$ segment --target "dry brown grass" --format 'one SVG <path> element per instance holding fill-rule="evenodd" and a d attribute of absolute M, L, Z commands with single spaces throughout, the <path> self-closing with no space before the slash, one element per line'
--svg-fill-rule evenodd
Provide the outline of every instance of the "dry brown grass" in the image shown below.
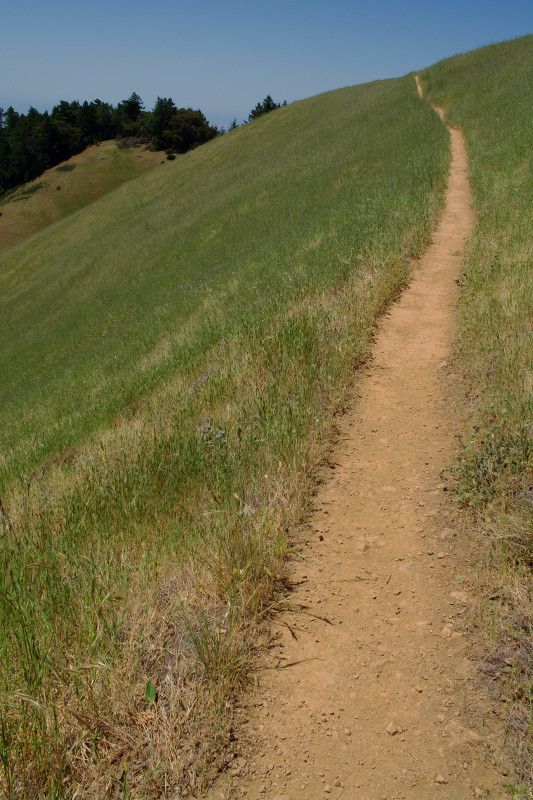
<path fill-rule="evenodd" d="M 160 152 L 151 152 L 141 148 L 118 149 L 114 140 L 92 146 L 65 162 L 46 171 L 33 181 L 8 194 L 4 200 L 0 199 L 0 251 L 5 250 L 66 216 L 85 207 L 110 191 L 160 165 L 164 158 Z"/>

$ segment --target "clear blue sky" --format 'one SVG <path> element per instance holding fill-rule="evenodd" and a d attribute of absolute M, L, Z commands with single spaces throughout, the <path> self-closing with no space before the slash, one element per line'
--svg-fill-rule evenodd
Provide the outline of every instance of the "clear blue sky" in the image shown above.
<path fill-rule="evenodd" d="M 533 0 L 440 0 L 264 0 L 144 0 L 83 0 L 1 0 L 0 106 L 26 112 L 29 106 L 49 110 L 60 100 L 91 100 L 97 98 L 116 104 L 136 90 L 150 110 L 157 96 L 172 97 L 178 106 L 200 108 L 213 124 L 227 125 L 235 116 L 240 123 L 256 103 L 270 93 L 274 99 L 292 101 L 348 85 L 402 75 L 459 52 L 533 32 Z"/>

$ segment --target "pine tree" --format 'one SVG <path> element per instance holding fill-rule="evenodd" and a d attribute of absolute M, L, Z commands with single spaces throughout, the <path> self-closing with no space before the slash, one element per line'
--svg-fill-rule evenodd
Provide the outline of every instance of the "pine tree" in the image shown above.
<path fill-rule="evenodd" d="M 250 113 L 248 119 L 250 122 L 256 119 L 264 114 L 271 112 L 271 111 L 281 107 L 281 104 L 274 102 L 271 96 L 267 95 L 262 102 L 258 102 L 256 106 Z"/>

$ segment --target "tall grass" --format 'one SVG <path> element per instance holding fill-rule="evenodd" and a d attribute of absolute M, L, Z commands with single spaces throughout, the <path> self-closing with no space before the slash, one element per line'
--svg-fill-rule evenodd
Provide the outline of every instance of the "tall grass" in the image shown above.
<path fill-rule="evenodd" d="M 448 161 L 447 133 L 430 108 L 418 98 L 413 77 L 337 91 L 276 111 L 123 188 L 90 209 L 11 250 L 1 259 L 1 334 L 7 342 L 0 367 L 4 396 L 1 425 L 4 452 L 3 539 L 0 597 L 1 704 L 0 758 L 7 797 L 162 797 L 202 785 L 223 755 L 231 723 L 231 697 L 245 677 L 251 647 L 266 606 L 282 573 L 289 531 L 301 518 L 354 370 L 367 354 L 375 320 L 409 278 L 409 259 L 425 249 L 442 201 Z"/>
<path fill-rule="evenodd" d="M 175 374 L 194 373 L 198 355 L 247 324 L 259 312 L 267 318 L 296 291 L 341 280 L 355 264 L 365 259 L 367 248 L 378 258 L 393 244 L 399 252 L 412 225 L 413 208 L 406 206 L 404 186 L 419 180 L 421 196 L 434 177 L 422 143 L 420 157 L 408 141 L 411 131 L 395 132 L 394 114 L 409 113 L 415 126 L 414 110 L 391 109 L 376 100 L 390 94 L 390 84 L 380 84 L 334 93 L 283 109 L 270 118 L 225 136 L 103 199 L 93 210 L 77 215 L 0 256 L 0 335 L 3 343 L 0 359 L 1 448 L 0 487 L 23 474 L 28 475 L 49 455 L 73 446 L 83 437 L 111 421 L 122 409 Z M 388 169 L 396 146 L 403 155 L 391 173 Z M 379 146 L 373 140 L 377 125 L 384 126 Z"/>
<path fill-rule="evenodd" d="M 518 736 L 513 737 L 517 750 L 517 765 L 522 778 L 531 783 L 532 746 L 530 704 L 532 683 L 533 583 L 530 576 L 533 559 L 533 129 L 531 123 L 531 87 L 533 80 L 533 35 L 447 59 L 422 73 L 420 78 L 429 98 L 445 107 L 450 122 L 461 127 L 466 136 L 478 226 L 468 248 L 459 311 L 458 362 L 463 375 L 470 407 L 470 426 L 464 431 L 463 454 L 457 471 L 459 499 L 477 512 L 504 560 L 500 561 L 503 603 L 496 638 L 496 656 L 490 667 L 502 678 L 512 672 L 512 692 L 520 713 L 511 715 Z"/>

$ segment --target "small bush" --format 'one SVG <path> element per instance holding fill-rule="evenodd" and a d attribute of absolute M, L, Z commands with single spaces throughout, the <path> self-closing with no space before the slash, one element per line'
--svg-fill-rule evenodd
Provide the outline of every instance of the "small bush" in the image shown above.
<path fill-rule="evenodd" d="M 131 148 L 140 147 L 148 144 L 148 138 L 144 136 L 137 137 L 135 136 L 121 137 L 117 136 L 115 140 L 118 149 L 127 149 Z"/>
<path fill-rule="evenodd" d="M 19 191 L 18 195 L 14 197 L 14 201 L 19 201 L 29 199 L 29 197 L 41 189 L 46 187 L 47 184 L 43 182 L 40 182 L 33 185 L 24 188 Z"/>

